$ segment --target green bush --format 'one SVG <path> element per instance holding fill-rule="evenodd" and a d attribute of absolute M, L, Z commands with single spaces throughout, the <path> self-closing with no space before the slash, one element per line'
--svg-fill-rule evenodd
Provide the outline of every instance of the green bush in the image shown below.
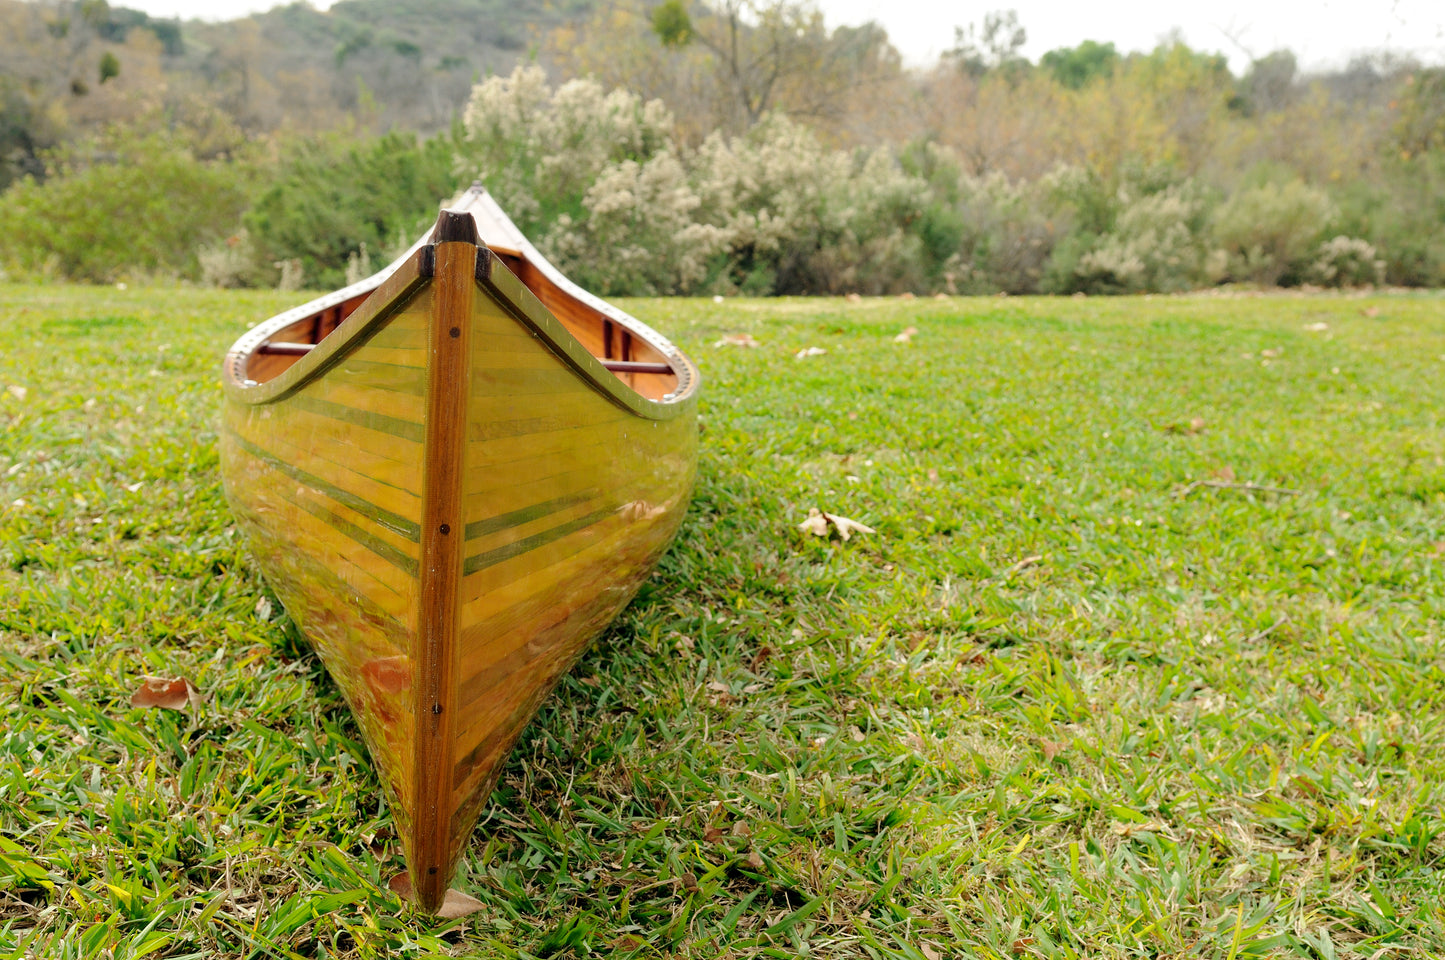
<path fill-rule="evenodd" d="M 183 139 L 162 134 L 135 135 L 116 131 L 104 137 L 76 145 L 52 157 L 50 175 L 43 184 L 27 177 L 0 195 L 0 266 L 17 278 L 55 278 L 91 282 L 110 282 L 134 276 L 199 277 L 198 246 L 233 234 L 250 195 L 251 170 L 240 163 L 198 160 Z"/>
<path fill-rule="evenodd" d="M 1324 192 L 1296 179 L 1281 184 L 1272 182 L 1239 191 L 1225 201 L 1216 212 L 1212 228 L 1215 240 L 1228 257 L 1229 276 L 1237 280 L 1248 280 L 1270 286 L 1302 275 L 1323 234 L 1337 215 L 1336 207 Z"/>
<path fill-rule="evenodd" d="M 334 287 L 345 283 L 348 263 L 365 243 L 370 251 L 391 252 L 407 245 L 436 218 L 439 202 L 451 198 L 469 178 L 455 172 L 456 135 L 448 133 L 423 141 L 411 134 L 393 133 L 358 144 L 335 134 L 291 143 L 269 187 L 262 191 L 244 218 L 254 257 L 254 271 L 275 281 L 279 264 L 297 260 L 308 287 Z"/>

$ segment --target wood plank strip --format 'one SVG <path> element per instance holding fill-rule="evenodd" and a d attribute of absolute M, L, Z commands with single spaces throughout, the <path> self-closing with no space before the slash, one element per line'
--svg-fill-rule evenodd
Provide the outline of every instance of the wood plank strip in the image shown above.
<path fill-rule="evenodd" d="M 451 829 L 453 809 L 450 777 L 457 682 L 453 671 L 458 631 L 458 581 L 463 545 L 462 483 L 469 387 L 476 245 L 465 242 L 438 242 L 428 345 L 430 365 L 427 374 L 422 551 L 416 646 L 417 675 L 415 709 L 416 740 L 414 837 L 408 860 L 413 887 L 422 908 L 433 912 L 441 906 L 450 878 L 456 850 Z M 437 226 L 441 237 L 450 215 L 444 210 Z"/>
<path fill-rule="evenodd" d="M 325 400 L 313 395 L 310 387 L 290 399 L 289 405 L 301 410 L 355 425 L 417 443 L 424 442 L 425 431 L 422 423 L 388 416 L 369 409 L 360 409 Z"/>
<path fill-rule="evenodd" d="M 284 457 L 260 447 L 238 432 L 232 431 L 233 439 L 243 450 L 273 469 L 296 481 L 321 492 L 330 498 L 373 520 L 377 524 L 393 531 L 412 541 L 419 540 L 419 524 L 410 517 L 385 509 L 368 499 L 298 466 Z M 280 447 L 284 443 L 278 435 L 272 439 Z"/>

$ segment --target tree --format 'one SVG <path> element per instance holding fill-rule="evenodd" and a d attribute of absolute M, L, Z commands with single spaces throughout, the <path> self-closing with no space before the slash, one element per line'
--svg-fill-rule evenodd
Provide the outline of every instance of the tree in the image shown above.
<path fill-rule="evenodd" d="M 976 76 L 995 70 L 1013 71 L 1025 66 L 1029 62 L 1018 53 L 1027 41 L 1027 32 L 1020 24 L 1015 10 L 991 12 L 985 15 L 982 26 L 955 27 L 955 47 L 945 52 L 944 57 L 954 61 L 967 73 Z"/>
<path fill-rule="evenodd" d="M 1120 58 L 1112 42 L 1101 44 L 1090 39 L 1073 48 L 1061 48 L 1047 52 L 1040 58 L 1040 65 L 1060 84 L 1070 89 L 1081 89 L 1094 79 L 1111 76 Z"/>

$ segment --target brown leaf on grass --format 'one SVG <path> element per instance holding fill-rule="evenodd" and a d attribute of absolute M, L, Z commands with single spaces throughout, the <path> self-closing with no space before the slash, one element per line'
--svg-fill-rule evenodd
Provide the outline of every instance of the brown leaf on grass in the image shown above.
<path fill-rule="evenodd" d="M 1380 311 L 1378 307 L 1373 306 L 1365 308 L 1360 311 L 1365 317 L 1373 319 L 1379 315 Z"/>
<path fill-rule="evenodd" d="M 915 294 L 909 292 L 905 292 L 899 295 L 899 299 L 909 301 L 916 299 Z"/>
<path fill-rule="evenodd" d="M 1172 434 L 1195 435 L 1203 432 L 1206 427 L 1206 421 L 1198 416 L 1190 419 L 1187 423 L 1169 423 L 1158 428 L 1163 432 Z"/>
<path fill-rule="evenodd" d="M 198 691 L 187 678 L 176 678 L 172 679 L 147 676 L 142 678 L 142 684 L 132 695 L 130 704 L 134 707 L 182 710 L 190 706 L 198 706 L 201 698 Z"/>
<path fill-rule="evenodd" d="M 861 295 L 855 292 L 851 292 L 845 295 L 845 300 L 850 303 L 860 303 L 862 299 Z"/>
<path fill-rule="evenodd" d="M 930 468 L 927 472 L 927 477 L 930 482 L 935 483 L 939 481 L 939 471 L 935 468 Z"/>
<path fill-rule="evenodd" d="M 1045 740 L 1040 740 L 1040 746 L 1046 762 L 1050 762 L 1066 750 L 1067 744 Z"/>
<path fill-rule="evenodd" d="M 697 893 L 699 890 L 698 880 L 695 874 L 691 872 L 686 872 L 679 878 L 685 892 L 690 893 Z"/>
<path fill-rule="evenodd" d="M 921 943 L 919 946 L 919 950 L 927 960 L 942 960 L 943 954 L 929 944 Z"/>
<path fill-rule="evenodd" d="M 443 903 L 435 915 L 441 919 L 457 919 L 479 911 L 485 906 L 482 902 L 454 888 L 448 888 Z M 408 872 L 402 872 L 392 877 L 388 883 L 388 887 L 401 898 L 409 902 L 414 901 L 414 892 Z"/>
<path fill-rule="evenodd" d="M 1445 540 L 1434 543 L 1432 551 L 1430 555 L 1435 558 L 1445 558 Z"/>
<path fill-rule="evenodd" d="M 717 843 L 723 840 L 726 835 L 725 831 L 718 826 L 714 825 L 709 825 L 704 832 L 703 838 L 705 843 Z"/>
<path fill-rule="evenodd" d="M 28 388 L 17 385 L 9 385 L 6 389 L 9 394 L 19 401 L 24 401 L 28 393 Z"/>
<path fill-rule="evenodd" d="M 1024 936 L 1013 941 L 1011 945 L 1011 952 L 1016 955 L 1023 953 L 1029 946 L 1036 942 L 1036 938 L 1029 936 Z"/>
<path fill-rule="evenodd" d="M 775 652 L 771 646 L 765 644 L 756 651 L 749 663 L 749 671 L 756 674 L 761 666 L 769 659 L 773 656 Z"/>
<path fill-rule="evenodd" d="M 737 333 L 735 334 L 726 334 L 719 340 L 712 344 L 713 347 L 718 347 L 731 346 L 753 348 L 757 347 L 761 344 L 748 333 Z"/>
<path fill-rule="evenodd" d="M 1236 478 L 1236 474 L 1231 467 L 1225 466 L 1212 471 L 1211 478 L 1226 482 L 1234 482 Z"/>
<path fill-rule="evenodd" d="M 799 524 L 799 529 L 816 536 L 827 537 L 830 523 L 844 541 L 849 540 L 854 532 L 867 533 L 876 533 L 875 529 L 850 518 L 810 508 L 809 516 Z"/>
<path fill-rule="evenodd" d="M 918 332 L 917 327 L 909 326 L 893 338 L 895 343 L 909 343 L 914 335 Z"/>
<path fill-rule="evenodd" d="M 764 867 L 764 862 L 759 852 L 755 848 L 748 853 L 747 862 L 754 870 L 762 870 Z"/>

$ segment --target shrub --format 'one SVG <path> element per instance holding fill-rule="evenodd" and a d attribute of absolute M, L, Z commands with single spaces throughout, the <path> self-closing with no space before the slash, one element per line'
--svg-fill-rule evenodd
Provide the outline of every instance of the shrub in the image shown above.
<path fill-rule="evenodd" d="M 635 94 L 617 88 L 609 93 L 593 78 L 574 79 L 553 90 L 547 82 L 544 70 L 534 65 L 522 65 L 505 78 L 493 76 L 474 88 L 464 115 L 465 138 L 459 143 L 459 159 L 467 175 L 481 178 L 509 215 L 529 237 L 541 236 L 565 214 L 575 223 L 586 219 L 585 196 L 606 166 L 630 160 L 643 164 L 669 147 L 674 120 L 660 100 L 645 102 Z"/>
<path fill-rule="evenodd" d="M 664 152 L 641 164 L 631 159 L 606 167 L 583 196 L 584 217 L 576 223 L 564 212 L 540 243 L 554 257 L 560 269 L 586 287 L 603 294 L 660 295 L 691 291 L 706 274 L 709 262 L 722 248 L 727 238 L 724 229 L 695 222 L 692 216 L 701 202 L 689 184 L 682 163 L 670 152 Z"/>
<path fill-rule="evenodd" d="M 1169 187 L 1160 192 L 1124 201 L 1113 230 L 1102 238 L 1096 247 L 1080 256 L 1075 269 L 1079 289 L 1091 292 L 1174 292 L 1192 289 L 1202 281 L 1204 249 L 1202 240 L 1204 201 L 1192 183 Z"/>
<path fill-rule="evenodd" d="M 1318 249 L 1316 257 L 1309 267 L 1308 276 L 1311 281 L 1326 286 L 1356 286 L 1381 283 L 1384 273 L 1384 261 L 1377 259 L 1375 246 L 1362 239 L 1342 236 L 1323 242 Z"/>
<path fill-rule="evenodd" d="M 1251 280 L 1266 285 L 1275 285 L 1285 278 L 1303 274 L 1308 256 L 1315 250 L 1322 234 L 1336 216 L 1336 208 L 1326 194 L 1297 179 L 1282 184 L 1269 183 L 1237 192 L 1222 204 L 1216 213 L 1213 225 L 1214 238 L 1229 258 L 1229 275 L 1236 280 Z"/>
<path fill-rule="evenodd" d="M 114 131 L 98 139 L 78 144 L 51 158 L 51 173 L 43 184 L 27 177 L 0 195 L 0 264 L 17 277 L 53 276 L 87 282 L 112 282 L 123 277 L 158 275 L 195 278 L 201 274 L 196 245 L 232 234 L 249 195 L 247 170 L 234 163 L 198 160 L 183 140 L 162 134 L 135 135 Z"/>
<path fill-rule="evenodd" d="M 262 192 L 243 219 L 254 247 L 254 271 L 273 283 L 281 262 L 297 260 L 302 274 L 311 286 L 340 286 L 346 279 L 349 259 L 365 244 L 373 251 L 389 251 L 400 234 L 403 248 L 435 219 L 439 201 L 456 194 L 464 179 L 455 171 L 456 134 L 444 134 L 423 142 L 411 134 L 393 133 L 357 145 L 334 135 L 290 143 L 270 186 Z"/>

